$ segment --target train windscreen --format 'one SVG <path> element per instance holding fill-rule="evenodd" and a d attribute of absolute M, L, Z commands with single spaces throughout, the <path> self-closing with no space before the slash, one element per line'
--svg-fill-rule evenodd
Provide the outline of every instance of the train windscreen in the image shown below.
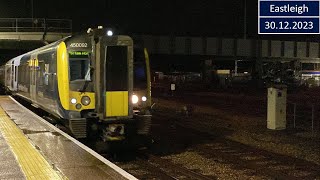
<path fill-rule="evenodd" d="M 134 52 L 134 89 L 146 89 L 147 87 L 147 78 L 146 69 L 145 58 L 144 53 L 142 49 L 135 49 Z"/>
<path fill-rule="evenodd" d="M 89 52 L 69 52 L 69 58 L 70 76 L 70 81 L 78 81 L 76 80 L 85 81 L 91 81 L 90 68 Z"/>

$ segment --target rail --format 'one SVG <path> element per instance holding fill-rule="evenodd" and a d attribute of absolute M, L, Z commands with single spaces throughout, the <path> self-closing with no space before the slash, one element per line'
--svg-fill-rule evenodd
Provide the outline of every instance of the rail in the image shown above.
<path fill-rule="evenodd" d="M 36 18 L 0 18 L 0 32 L 52 32 L 67 33 L 71 33 L 72 31 L 72 20 L 66 19 L 56 19 Z"/>

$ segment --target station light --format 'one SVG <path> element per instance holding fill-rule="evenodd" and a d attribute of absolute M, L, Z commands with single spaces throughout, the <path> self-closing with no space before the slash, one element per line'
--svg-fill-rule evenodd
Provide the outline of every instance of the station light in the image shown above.
<path fill-rule="evenodd" d="M 93 31 L 92 28 L 88 28 L 87 31 L 88 34 L 92 32 Z"/>
<path fill-rule="evenodd" d="M 113 35 L 113 31 L 111 30 L 107 30 L 107 36 L 112 36 Z"/>

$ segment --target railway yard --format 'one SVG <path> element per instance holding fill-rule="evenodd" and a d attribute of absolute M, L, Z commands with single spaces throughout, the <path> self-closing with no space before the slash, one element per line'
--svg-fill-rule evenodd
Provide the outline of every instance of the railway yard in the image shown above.
<path fill-rule="evenodd" d="M 100 154 L 122 169 L 139 179 L 320 179 L 320 158 L 319 121 L 315 121 L 314 130 L 311 132 L 308 126 L 300 126 L 294 129 L 290 120 L 288 120 L 288 129 L 280 131 L 267 130 L 266 125 L 266 99 L 264 91 L 253 95 L 249 92 L 240 94 L 236 91 L 186 92 L 173 95 L 159 94 L 155 88 L 153 100 L 156 104 L 154 108 L 151 135 L 152 141 L 147 148 L 143 148 L 136 151 L 124 151 L 114 154 L 102 153 Z M 23 128 L 23 132 L 33 141 L 40 141 L 35 137 L 39 134 L 47 132 Z M 303 97 L 296 94 L 289 95 L 288 101 L 302 102 Z M 50 151 L 44 145 L 37 148 L 44 153 Z M 310 89 L 306 94 L 315 95 Z M 296 122 L 298 124 L 302 119 Z M 292 97 L 300 97 L 298 99 Z"/>
<path fill-rule="evenodd" d="M 154 98 L 156 106 L 153 118 L 153 131 L 154 143 L 149 152 L 133 161 L 116 163 L 122 168 L 141 179 L 157 179 L 161 174 L 162 179 L 320 179 L 319 135 L 319 129 L 311 136 L 307 130 L 290 128 L 280 131 L 267 130 L 266 125 L 266 100 L 262 91 L 261 96 L 244 94 L 239 96 L 230 92 L 208 92 L 204 93 L 192 93 L 187 96 L 170 96 Z M 182 109 L 186 106 L 193 110 L 187 114 Z"/>

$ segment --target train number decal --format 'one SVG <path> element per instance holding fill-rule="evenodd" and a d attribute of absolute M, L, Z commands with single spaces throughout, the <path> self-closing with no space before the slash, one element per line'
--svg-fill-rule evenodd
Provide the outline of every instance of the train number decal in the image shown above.
<path fill-rule="evenodd" d="M 71 42 L 70 47 L 88 47 L 88 44 L 86 43 L 72 43 Z"/>

